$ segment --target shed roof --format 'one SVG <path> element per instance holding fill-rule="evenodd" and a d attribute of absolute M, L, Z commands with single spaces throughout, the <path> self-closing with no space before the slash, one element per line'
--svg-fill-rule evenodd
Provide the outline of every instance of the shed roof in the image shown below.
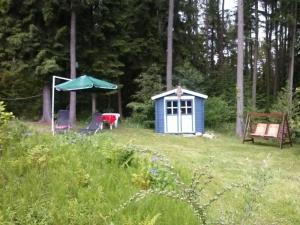
<path fill-rule="evenodd" d="M 192 91 L 185 89 L 181 88 L 183 89 L 181 89 L 183 94 L 187 94 L 199 97 L 205 99 L 209 98 L 208 97 L 208 96 L 203 94 Z M 177 88 L 175 88 L 175 89 L 167 91 L 157 95 L 151 97 L 152 100 L 155 100 L 159 98 L 167 96 L 171 94 L 176 94 L 177 92 Z"/>

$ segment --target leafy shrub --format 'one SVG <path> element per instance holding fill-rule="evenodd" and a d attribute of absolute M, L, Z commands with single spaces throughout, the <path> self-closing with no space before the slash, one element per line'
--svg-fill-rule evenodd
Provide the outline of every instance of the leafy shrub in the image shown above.
<path fill-rule="evenodd" d="M 280 93 L 279 93 L 276 101 L 272 106 L 272 111 L 283 112 L 284 112 L 288 113 L 289 125 L 291 126 L 292 134 L 292 135 L 295 139 L 296 133 L 300 135 L 300 87 L 298 87 L 293 94 L 293 98 L 292 103 L 293 104 L 289 105 L 288 100 L 288 90 L 285 88 L 282 89 Z M 300 138 L 300 137 L 296 137 L 299 138 Z"/>
<path fill-rule="evenodd" d="M 6 112 L 5 106 L 3 102 L 1 100 L 0 103 L 0 154 L 6 148 L 8 141 L 10 138 L 7 134 L 7 125 L 10 120 L 14 118 L 13 114 L 10 112 Z"/>
<path fill-rule="evenodd" d="M 143 166 L 144 167 L 140 168 L 138 172 L 132 174 L 132 183 L 139 188 L 143 190 L 146 190 L 150 188 L 151 182 L 151 177 L 149 171 L 147 167 Z"/>
<path fill-rule="evenodd" d="M 0 126 L 4 125 L 5 124 L 9 121 L 14 118 L 13 114 L 11 112 L 7 112 L 5 111 L 5 107 L 4 102 L 0 101 Z"/>
<path fill-rule="evenodd" d="M 123 167 L 125 168 L 133 165 L 134 159 L 134 152 L 132 149 L 128 148 L 125 146 L 117 146 L 109 145 L 109 148 L 108 145 L 103 149 L 103 153 L 105 158 L 108 163 L 113 163 L 121 167 Z"/>
<path fill-rule="evenodd" d="M 233 109 L 229 106 L 227 102 L 225 101 L 220 97 L 211 97 L 210 99 L 209 97 L 205 104 L 205 124 L 210 127 L 215 127 L 219 126 L 224 123 L 230 122 L 232 119 L 234 114 Z"/>
<path fill-rule="evenodd" d="M 29 150 L 27 154 L 27 160 L 30 165 L 38 167 L 45 167 L 47 164 L 48 160 L 49 148 L 43 145 L 36 145 L 36 146 Z"/>
<path fill-rule="evenodd" d="M 9 149 L 10 153 L 15 154 L 19 154 L 22 149 L 19 145 L 20 140 L 29 136 L 33 134 L 30 132 L 28 127 L 23 123 L 17 120 L 13 120 L 15 121 L 10 121 L 1 126 L 0 127 L 0 153 L 2 149 L 3 153 Z"/>
<path fill-rule="evenodd" d="M 87 187 L 90 183 L 90 176 L 84 169 L 80 169 L 82 170 L 77 171 L 76 175 L 77 181 L 78 186 L 83 187 Z"/>
<path fill-rule="evenodd" d="M 139 87 L 139 91 L 137 91 L 133 98 L 133 101 L 126 106 L 131 109 L 132 113 L 131 118 L 133 122 L 139 123 L 146 127 L 153 127 L 154 123 L 154 110 L 153 103 L 151 99 L 152 96 L 159 93 L 163 89 L 161 78 L 161 72 L 162 74 L 161 68 L 156 64 L 152 64 L 145 72 L 141 73 L 135 81 Z"/>
<path fill-rule="evenodd" d="M 174 84 L 180 85 L 194 91 L 199 91 L 199 92 L 203 91 L 204 87 L 203 82 L 203 74 L 193 66 L 190 62 L 186 61 L 182 65 L 175 67 L 174 72 Z"/>
<path fill-rule="evenodd" d="M 170 171 L 169 164 L 162 160 L 166 158 L 159 156 L 155 155 L 157 154 L 152 154 L 150 158 L 148 157 L 141 159 L 139 157 L 139 164 L 138 162 L 139 168 L 138 166 L 139 170 L 137 173 L 133 173 L 132 176 L 132 181 L 135 185 L 144 190 L 151 188 L 167 189 L 173 186 L 174 186 L 174 175 L 175 174 Z M 145 152 L 149 154 L 151 153 L 149 152 Z"/>

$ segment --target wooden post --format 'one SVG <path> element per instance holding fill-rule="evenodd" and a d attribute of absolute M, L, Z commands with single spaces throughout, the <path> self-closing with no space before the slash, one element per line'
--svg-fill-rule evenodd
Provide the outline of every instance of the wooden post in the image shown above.
<path fill-rule="evenodd" d="M 282 118 L 281 126 L 282 126 L 280 135 L 279 139 L 280 145 L 280 149 L 282 149 L 283 142 L 284 138 L 285 128 L 285 115 L 283 115 Z"/>
<path fill-rule="evenodd" d="M 287 133 L 290 145 L 292 148 L 292 142 L 290 133 L 288 120 L 287 115 L 288 114 L 285 114 L 285 118 L 287 127 Z"/>

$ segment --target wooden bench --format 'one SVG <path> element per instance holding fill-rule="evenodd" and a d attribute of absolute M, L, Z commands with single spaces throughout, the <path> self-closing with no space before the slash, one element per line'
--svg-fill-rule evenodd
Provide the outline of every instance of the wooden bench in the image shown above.
<path fill-rule="evenodd" d="M 290 135 L 288 122 L 286 113 L 256 113 L 252 112 L 247 114 L 246 124 L 244 132 L 243 141 L 243 143 L 249 141 L 253 142 L 254 144 L 254 138 L 262 138 L 267 139 L 271 138 L 276 139 L 278 140 L 280 144 L 280 148 L 282 148 L 283 144 L 290 144 L 292 147 L 292 143 Z M 254 123 L 255 118 L 270 118 L 279 120 L 280 123 L 266 123 L 264 122 Z"/>

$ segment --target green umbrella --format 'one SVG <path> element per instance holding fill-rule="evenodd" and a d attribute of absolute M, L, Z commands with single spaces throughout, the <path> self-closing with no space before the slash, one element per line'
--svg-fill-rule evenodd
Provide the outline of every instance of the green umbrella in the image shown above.
<path fill-rule="evenodd" d="M 100 80 L 90 76 L 86 75 L 83 75 L 77 78 L 60 84 L 55 86 L 55 89 L 59 91 L 76 91 L 90 89 L 94 90 L 95 89 L 106 89 L 113 90 L 118 88 L 118 86 L 116 85 L 103 80 Z"/>

